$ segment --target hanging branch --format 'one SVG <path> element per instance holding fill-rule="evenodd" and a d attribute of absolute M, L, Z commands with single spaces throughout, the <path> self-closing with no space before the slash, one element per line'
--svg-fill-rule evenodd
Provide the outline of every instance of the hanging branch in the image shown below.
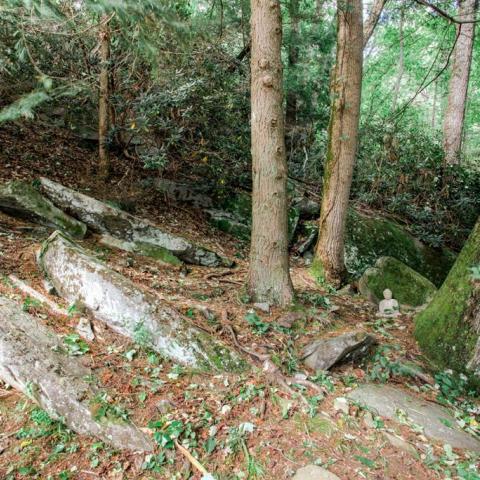
<path fill-rule="evenodd" d="M 444 10 L 426 0 L 414 0 L 419 4 L 431 9 L 452 23 L 459 24 L 466 24 L 479 23 L 480 20 L 461 20 L 457 19 Z"/>

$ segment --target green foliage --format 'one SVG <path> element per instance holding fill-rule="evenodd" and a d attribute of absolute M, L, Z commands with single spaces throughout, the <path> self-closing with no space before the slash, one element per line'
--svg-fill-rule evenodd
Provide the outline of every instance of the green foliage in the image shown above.
<path fill-rule="evenodd" d="M 90 349 L 88 345 L 78 334 L 73 333 L 65 336 L 64 335 L 63 342 L 66 347 L 67 353 L 71 356 L 80 356 L 88 353 Z"/>
<path fill-rule="evenodd" d="M 251 311 L 245 315 L 245 318 L 251 327 L 255 334 L 260 335 L 265 335 L 269 331 L 271 327 L 270 323 L 262 321 L 255 311 Z"/>

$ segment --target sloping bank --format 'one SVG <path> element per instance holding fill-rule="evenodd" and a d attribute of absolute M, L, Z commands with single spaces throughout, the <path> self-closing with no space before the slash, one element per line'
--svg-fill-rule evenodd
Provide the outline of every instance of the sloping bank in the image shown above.
<path fill-rule="evenodd" d="M 238 371 L 245 368 L 244 362 L 233 352 L 206 332 L 195 327 L 182 315 L 168 306 L 161 303 L 159 299 L 136 285 L 95 258 L 86 251 L 58 232 L 54 232 L 44 244 L 39 255 L 39 265 L 59 294 L 72 304 L 78 303 L 89 310 L 98 319 L 118 333 L 145 345 L 175 361 L 188 366 L 225 371 Z"/>

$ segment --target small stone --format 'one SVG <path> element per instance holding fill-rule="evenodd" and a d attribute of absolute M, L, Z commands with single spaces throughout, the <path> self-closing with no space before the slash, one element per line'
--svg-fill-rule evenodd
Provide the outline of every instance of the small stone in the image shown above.
<path fill-rule="evenodd" d="M 375 428 L 375 424 L 373 416 L 370 412 L 366 411 L 363 417 L 363 421 L 366 427 L 371 429 Z"/>
<path fill-rule="evenodd" d="M 174 405 L 170 400 L 166 399 L 161 399 L 156 403 L 156 407 L 159 412 L 164 415 L 171 412 L 173 410 L 174 406 Z"/>
<path fill-rule="evenodd" d="M 319 466 L 313 465 L 308 465 L 303 467 L 298 470 L 292 480 L 340 480 L 338 476 Z"/>
<path fill-rule="evenodd" d="M 288 312 L 288 313 L 282 316 L 277 320 L 277 324 L 281 327 L 286 328 L 291 328 L 295 322 L 303 318 L 305 316 L 300 312 Z"/>
<path fill-rule="evenodd" d="M 95 339 L 95 335 L 92 328 L 89 318 L 81 317 L 76 327 L 76 330 L 79 335 L 83 338 L 88 341 L 92 341 Z"/>
<path fill-rule="evenodd" d="M 43 283 L 43 287 L 46 293 L 50 294 L 51 295 L 55 295 L 56 293 L 56 291 L 54 285 L 48 279 L 44 279 L 42 283 Z"/>
<path fill-rule="evenodd" d="M 413 456 L 418 457 L 418 453 L 416 449 L 408 442 L 402 438 L 396 435 L 391 434 L 387 432 L 383 432 L 383 435 L 388 442 L 394 447 L 400 450 Z"/>
<path fill-rule="evenodd" d="M 344 397 L 337 397 L 334 401 L 334 402 L 333 406 L 336 411 L 341 411 L 346 414 L 350 413 L 349 412 L 349 405 L 348 400 Z"/>
<path fill-rule="evenodd" d="M 254 303 L 254 308 L 261 311 L 265 313 L 270 313 L 270 304 L 266 302 L 257 302 L 259 303 Z"/>

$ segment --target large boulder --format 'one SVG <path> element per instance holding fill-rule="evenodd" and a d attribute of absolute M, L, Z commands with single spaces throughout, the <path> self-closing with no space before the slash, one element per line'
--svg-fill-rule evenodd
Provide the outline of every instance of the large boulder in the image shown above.
<path fill-rule="evenodd" d="M 153 451 L 152 442 L 146 435 L 126 420 L 107 414 L 98 419 L 95 413 L 98 409 L 102 391 L 84 379 L 93 376 L 93 372 L 80 364 L 78 360 L 67 356 L 62 344 L 53 332 L 37 322 L 35 318 L 22 311 L 20 305 L 0 295 L 0 378 L 5 382 L 29 397 L 45 410 L 53 418 L 61 421 L 77 433 L 95 436 L 116 448 L 144 452 Z"/>
<path fill-rule="evenodd" d="M 116 332 L 142 344 L 181 364 L 193 367 L 230 371 L 242 370 L 245 366 L 242 360 L 233 352 L 206 332 L 195 327 L 184 317 L 175 310 L 161 303 L 159 299 L 136 285 L 125 277 L 114 271 L 58 232 L 55 232 L 44 244 L 39 255 L 39 265 L 60 295 L 72 304 L 76 303 L 89 310 L 99 320 L 105 323 Z"/>
<path fill-rule="evenodd" d="M 87 229 L 86 225 L 69 216 L 59 209 L 50 201 L 42 195 L 32 184 L 21 181 L 11 181 L 0 185 L 0 210 L 10 215 L 22 218 L 51 228 L 58 229 L 75 238 L 83 238 Z"/>
<path fill-rule="evenodd" d="M 457 371 L 474 373 L 477 385 L 480 374 L 480 277 L 478 270 L 480 263 L 480 219 L 473 230 L 444 283 L 435 295 L 427 308 L 417 315 L 415 319 L 415 335 L 424 353 L 440 368 L 449 368 Z"/>
<path fill-rule="evenodd" d="M 319 339 L 309 344 L 304 348 L 300 359 L 310 368 L 314 370 L 327 370 L 340 363 L 359 360 L 367 354 L 372 346 L 376 343 L 376 339 L 372 336 L 364 332 L 355 331 L 336 336 Z"/>
<path fill-rule="evenodd" d="M 94 231 L 109 235 L 115 238 L 128 242 L 130 247 L 139 253 L 171 263 L 177 263 L 179 259 L 189 263 L 212 267 L 223 266 L 230 266 L 231 262 L 211 251 L 195 244 L 183 238 L 164 232 L 147 220 L 137 217 L 112 206 L 45 178 L 40 178 L 41 191 L 55 204 L 76 217 L 80 219 Z M 172 256 L 177 257 L 176 261 Z"/>
<path fill-rule="evenodd" d="M 358 286 L 360 293 L 377 305 L 383 298 L 383 291 L 388 288 L 393 292 L 393 296 L 403 305 L 418 307 L 427 304 L 431 299 L 437 290 L 434 284 L 424 277 L 400 261 L 392 257 L 380 257 L 376 262 L 374 267 L 367 269 L 359 280 Z"/>
<path fill-rule="evenodd" d="M 424 244 L 413 236 L 399 224 L 389 219 L 376 215 L 367 215 L 350 208 L 348 213 L 345 242 L 345 262 L 347 270 L 353 279 L 357 279 L 364 273 L 366 269 L 374 265 L 378 258 L 387 256 L 393 257 L 402 262 L 425 277 L 438 287 L 443 282 L 455 260 L 455 255 L 447 249 L 435 249 Z M 312 250 L 318 236 L 318 225 L 314 223 L 308 223 L 308 246 Z M 319 273 L 314 262 L 312 266 L 312 274 L 316 277 Z"/>

